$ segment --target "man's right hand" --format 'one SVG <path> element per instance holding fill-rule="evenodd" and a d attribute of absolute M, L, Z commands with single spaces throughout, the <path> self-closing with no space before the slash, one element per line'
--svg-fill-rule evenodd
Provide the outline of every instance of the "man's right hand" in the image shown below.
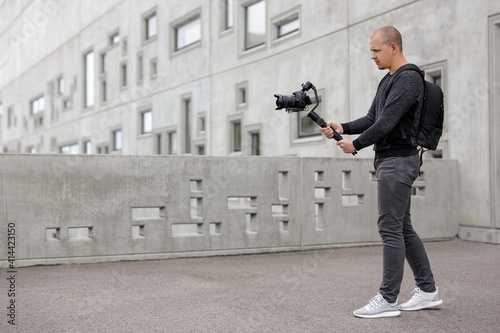
<path fill-rule="evenodd" d="M 334 135 L 332 129 L 332 128 L 338 133 L 342 135 L 343 133 L 343 129 L 342 125 L 335 123 L 332 121 L 328 121 L 327 123 L 327 127 L 325 128 L 320 128 L 320 130 L 328 139 L 332 139 Z"/>

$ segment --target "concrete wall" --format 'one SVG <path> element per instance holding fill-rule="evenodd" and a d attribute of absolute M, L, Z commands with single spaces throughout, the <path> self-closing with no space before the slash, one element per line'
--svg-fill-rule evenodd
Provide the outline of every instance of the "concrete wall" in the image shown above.
<path fill-rule="evenodd" d="M 268 252 L 375 243 L 380 241 L 376 225 L 376 186 L 372 159 L 272 157 L 204 157 L 194 156 L 170 157 L 148 156 L 26 155 L 2 155 L 0 159 L 0 216 L 1 220 L 0 267 L 7 267 L 12 244 L 7 243 L 7 232 L 15 238 L 15 266 L 80 263 Z M 448 160 L 432 160 L 425 163 L 420 177 L 415 183 L 412 204 L 414 226 L 423 239 L 438 239 L 454 237 L 458 232 L 458 211 L 457 162 Z"/>

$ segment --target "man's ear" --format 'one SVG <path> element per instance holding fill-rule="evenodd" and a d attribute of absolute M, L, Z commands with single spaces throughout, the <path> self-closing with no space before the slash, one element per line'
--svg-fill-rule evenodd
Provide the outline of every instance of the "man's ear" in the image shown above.
<path fill-rule="evenodd" d="M 391 43 L 390 45 L 392 54 L 395 54 L 397 52 L 398 48 L 396 44 L 395 43 Z"/>

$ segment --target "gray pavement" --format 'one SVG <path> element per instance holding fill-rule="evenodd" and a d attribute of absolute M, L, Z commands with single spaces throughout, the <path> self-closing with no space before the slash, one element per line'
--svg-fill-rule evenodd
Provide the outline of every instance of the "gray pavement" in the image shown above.
<path fill-rule="evenodd" d="M 0 297 L 1 312 L 0 332 L 385 332 L 500 332 L 500 246 L 453 240 L 425 243 L 444 303 L 437 309 L 402 313 L 401 317 L 378 319 L 358 319 L 351 314 L 354 309 L 363 306 L 376 294 L 381 275 L 381 246 L 272 254 L 127 262 L 61 266 L 42 266 L 17 269 L 15 285 L 16 326 L 8 325 L 8 271 L 3 269 Z M 409 298 L 414 287 L 411 271 L 407 265 L 399 302 Z"/>

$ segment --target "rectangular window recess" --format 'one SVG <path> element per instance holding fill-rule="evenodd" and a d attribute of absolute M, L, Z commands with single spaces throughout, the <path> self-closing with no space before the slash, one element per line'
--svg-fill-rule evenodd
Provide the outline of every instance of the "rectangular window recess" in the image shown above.
<path fill-rule="evenodd" d="M 324 179 L 324 172 L 322 171 L 315 171 L 315 181 L 322 182 Z"/>
<path fill-rule="evenodd" d="M 258 231 L 258 227 L 257 214 L 247 213 L 246 215 L 245 213 L 246 232 L 248 234 L 256 234 Z"/>
<path fill-rule="evenodd" d="M 203 235 L 203 224 L 201 223 L 196 224 L 194 223 L 186 223 L 182 224 L 172 224 L 172 237 L 180 237 L 199 236 Z"/>
<path fill-rule="evenodd" d="M 342 171 L 342 188 L 346 190 L 348 190 L 352 188 L 351 171 Z"/>
<path fill-rule="evenodd" d="M 164 206 L 160 206 L 158 207 L 133 207 L 132 210 L 132 219 L 135 220 L 144 220 L 157 219 L 161 219 L 165 218 L 165 208 Z"/>
<path fill-rule="evenodd" d="M 257 208 L 257 197 L 228 197 L 227 201 L 228 205 L 228 209 L 252 209 Z"/>
<path fill-rule="evenodd" d="M 144 230 L 145 226 L 143 225 L 133 225 L 132 228 L 132 238 L 145 238 L 145 234 Z"/>
<path fill-rule="evenodd" d="M 328 187 L 323 188 L 319 187 L 316 187 L 315 190 L 315 198 L 329 198 L 330 196 L 330 188 Z"/>
<path fill-rule="evenodd" d="M 202 180 L 191 180 L 190 182 L 190 186 L 191 192 L 201 192 L 202 190 Z"/>
<path fill-rule="evenodd" d="M 346 195 L 342 195 L 342 202 L 343 206 L 354 206 L 363 205 L 364 203 L 364 195 L 350 194 Z"/>
<path fill-rule="evenodd" d="M 209 229 L 210 235 L 221 235 L 222 233 L 222 227 L 220 222 L 211 222 L 209 225 Z"/>
<path fill-rule="evenodd" d="M 377 179 L 375 171 L 370 171 L 369 174 L 369 181 L 373 183 L 376 183 L 377 181 Z"/>
<path fill-rule="evenodd" d="M 93 238 L 93 228 L 91 227 L 69 227 L 68 230 L 68 236 L 69 240 L 89 240 Z"/>
<path fill-rule="evenodd" d="M 324 204 L 320 203 L 316 203 L 315 206 L 315 226 L 316 230 L 324 230 Z"/>
<path fill-rule="evenodd" d="M 289 221 L 287 220 L 282 220 L 284 221 L 279 221 L 279 229 L 280 233 L 288 233 L 289 231 Z"/>
<path fill-rule="evenodd" d="M 286 171 L 279 171 L 279 196 L 280 200 L 286 200 L 289 198 L 289 194 L 290 190 L 289 189 L 288 172 Z"/>
<path fill-rule="evenodd" d="M 60 228 L 46 228 L 46 239 L 47 241 L 56 240 L 60 240 Z"/>
<path fill-rule="evenodd" d="M 275 205 L 271 205 L 271 208 L 272 216 L 288 216 L 288 205 L 276 204 Z"/>
<path fill-rule="evenodd" d="M 190 202 L 191 204 L 191 218 L 198 217 L 202 217 L 203 215 L 203 199 L 201 198 L 191 198 Z"/>
<path fill-rule="evenodd" d="M 412 187 L 412 196 L 425 196 L 425 187 L 423 186 L 416 186 Z"/>

